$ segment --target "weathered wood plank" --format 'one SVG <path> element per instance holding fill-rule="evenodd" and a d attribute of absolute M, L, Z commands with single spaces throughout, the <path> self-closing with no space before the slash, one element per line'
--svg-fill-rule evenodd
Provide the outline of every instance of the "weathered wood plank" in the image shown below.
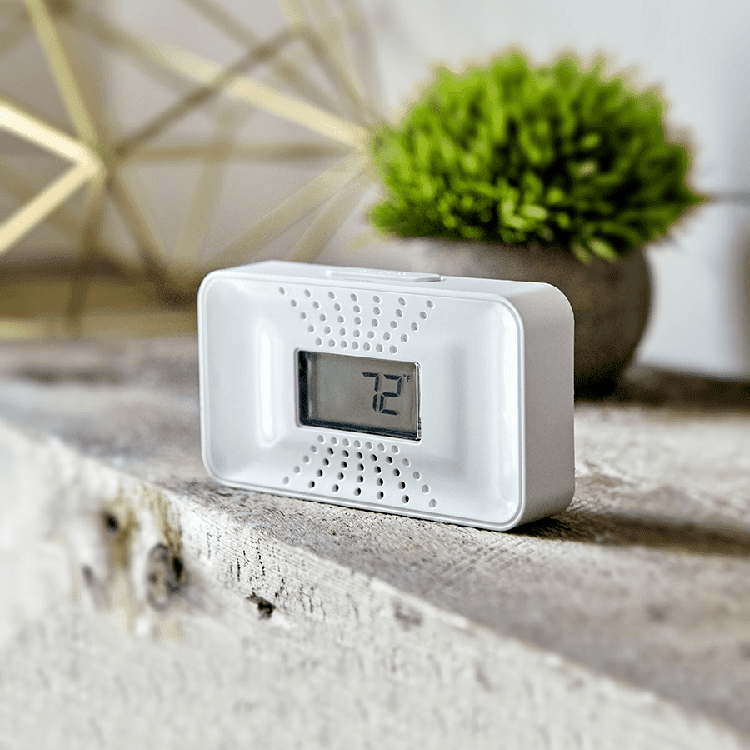
<path fill-rule="evenodd" d="M 4 572 L 25 568 L 24 585 L 43 589 L 15 604 L 16 620 L 0 608 L 0 682 L 15 688 L 0 695 L 0 723 L 28 732 L 10 696 L 44 695 L 74 737 L 77 730 L 62 717 L 65 690 L 97 691 L 84 675 L 88 658 L 108 649 L 130 654 L 129 660 L 104 658 L 97 666 L 102 681 L 121 682 L 128 697 L 118 715 L 124 722 L 156 688 L 146 686 L 138 699 L 139 659 L 155 659 L 166 691 L 153 710 L 152 728 L 165 721 L 167 746 L 176 746 L 182 730 L 166 718 L 176 681 L 196 697 L 203 682 L 205 702 L 187 724 L 211 721 L 220 736 L 245 741 L 247 727 L 273 726 L 257 745 L 293 746 L 308 727 L 308 746 L 345 746 L 335 736 L 345 728 L 355 745 L 383 746 L 376 732 L 387 726 L 397 746 L 411 746 L 421 736 L 435 747 L 739 747 L 748 744 L 750 679 L 750 413 L 739 405 L 707 409 L 695 405 L 581 404 L 577 410 L 577 493 L 572 510 L 553 519 L 501 534 L 221 488 L 205 479 L 199 456 L 195 344 L 186 339 L 149 342 L 15 346 L 0 349 L 0 517 L 7 550 Z M 58 548 L 46 540 L 52 532 L 68 540 L 83 600 L 94 606 L 89 616 L 67 603 Z M 178 593 L 171 595 L 163 577 L 149 584 L 149 552 L 160 543 L 184 565 Z M 134 631 L 185 632 L 181 643 L 124 636 L 96 608 L 118 610 Z M 231 688 L 256 708 L 235 714 L 228 704 Z M 75 680 L 60 665 L 64 659 L 78 666 Z M 96 699 L 111 707 L 115 695 L 106 689 Z M 39 660 L 58 666 L 40 671 Z"/>

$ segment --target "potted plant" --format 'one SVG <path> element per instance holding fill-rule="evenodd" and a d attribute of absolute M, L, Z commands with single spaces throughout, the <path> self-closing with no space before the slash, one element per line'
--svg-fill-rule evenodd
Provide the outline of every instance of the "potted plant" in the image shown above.
<path fill-rule="evenodd" d="M 643 335 L 649 311 L 650 283 L 643 247 L 664 235 L 672 224 L 703 199 L 685 183 L 690 159 L 687 144 L 667 139 L 663 119 L 664 105 L 656 90 L 635 91 L 619 77 L 606 78 L 601 60 L 587 70 L 569 55 L 545 67 L 533 67 L 522 53 L 514 51 L 496 59 L 487 67 L 473 67 L 460 74 L 440 68 L 435 80 L 396 126 L 385 126 L 376 131 L 372 147 L 373 165 L 385 188 L 385 199 L 371 210 L 370 221 L 382 231 L 399 238 L 432 238 L 415 249 L 412 266 L 448 274 L 545 281 L 559 287 L 571 301 L 576 321 L 575 376 L 577 395 L 610 391 Z"/>

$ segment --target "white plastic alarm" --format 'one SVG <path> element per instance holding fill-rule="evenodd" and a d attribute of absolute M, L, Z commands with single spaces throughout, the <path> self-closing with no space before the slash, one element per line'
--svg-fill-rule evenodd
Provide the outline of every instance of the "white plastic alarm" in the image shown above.
<path fill-rule="evenodd" d="M 203 461 L 211 477 L 226 485 L 373 510 L 502 530 L 565 510 L 574 492 L 573 415 L 573 317 L 567 298 L 552 285 L 277 262 L 266 262 L 209 273 L 200 288 L 198 308 Z"/>

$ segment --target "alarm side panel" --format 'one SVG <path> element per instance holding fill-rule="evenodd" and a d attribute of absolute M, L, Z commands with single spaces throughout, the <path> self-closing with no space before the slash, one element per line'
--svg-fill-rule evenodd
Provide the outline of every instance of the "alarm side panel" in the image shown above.
<path fill-rule="evenodd" d="M 514 525 L 538 519 L 563 511 L 569 504 L 574 493 L 573 377 L 573 345 L 574 323 L 571 306 L 563 293 L 551 285 L 539 282 L 518 282 L 484 279 L 456 278 L 445 278 L 445 284 L 456 292 L 494 294 L 500 300 L 504 300 L 515 312 L 522 332 L 523 382 L 523 450 L 525 473 L 524 480 L 525 490 L 524 503 Z"/>
<path fill-rule="evenodd" d="M 565 510 L 572 499 L 575 487 L 574 454 L 574 395 L 573 378 L 574 324 L 572 310 L 568 301 L 560 291 L 549 285 L 541 284 L 535 289 L 513 297 L 513 304 L 522 322 L 524 333 L 524 359 L 525 466 L 526 502 L 521 522 L 536 520 Z"/>
<path fill-rule="evenodd" d="M 254 476 L 265 461 L 276 461 L 288 448 L 288 430 L 294 407 L 288 404 L 285 395 L 295 385 L 289 368 L 285 367 L 281 350 L 286 339 L 282 307 L 268 283 L 252 283 L 226 272 L 214 272 L 208 276 L 201 286 L 198 311 L 200 358 L 200 382 L 203 456 L 207 471 L 218 481 L 229 484 L 245 485 L 247 476 Z"/>

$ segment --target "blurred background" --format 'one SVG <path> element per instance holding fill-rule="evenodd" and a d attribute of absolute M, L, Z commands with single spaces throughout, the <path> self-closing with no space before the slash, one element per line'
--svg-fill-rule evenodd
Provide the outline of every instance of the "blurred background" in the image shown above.
<path fill-rule="evenodd" d="M 612 72 L 627 70 L 642 87 L 657 85 L 668 104 L 668 126 L 688 133 L 693 146 L 692 186 L 714 198 L 677 226 L 670 238 L 649 250 L 655 292 L 651 320 L 636 358 L 640 364 L 734 380 L 750 380 L 750 44 L 750 5 L 744 0 L 635 2 L 622 0 L 465 0 L 461 5 L 442 0 L 363 0 L 305 4 L 325 37 L 325 19 L 338 19 L 339 63 L 350 67 L 365 95 L 344 95 L 336 69 L 302 42 L 282 38 L 298 4 L 284 0 L 159 0 L 55 0 L 46 4 L 103 141 L 97 147 L 107 162 L 115 151 L 118 188 L 107 193 L 95 236 L 117 259 L 114 270 L 100 257 L 82 268 L 79 253 L 87 190 L 82 189 L 0 256 L 0 320 L 30 320 L 67 307 L 70 277 L 83 273 L 97 280 L 86 292 L 89 307 L 141 315 L 169 310 L 148 333 L 192 330 L 191 296 L 197 279 L 212 267 L 268 258 L 288 258 L 305 245 L 320 262 L 398 267 L 402 259 L 386 241 L 366 236 L 365 212 L 377 193 L 365 175 L 345 173 L 334 196 L 328 177 L 355 146 L 233 96 L 200 94 L 200 60 L 218 64 L 203 82 L 247 57 L 248 46 L 262 40 L 285 46 L 285 60 L 302 65 L 308 80 L 306 90 L 264 61 L 248 61 L 249 74 L 360 128 L 384 118 L 393 120 L 421 90 L 439 63 L 454 68 L 485 61 L 508 46 L 519 46 L 540 64 L 565 51 L 574 51 L 585 60 L 603 52 Z M 3 0 L 0 4 L 0 97 L 63 131 L 76 133 L 25 3 Z M 0 131 L 0 221 L 66 170 L 66 161 L 14 135 Z M 129 277 L 124 270 L 143 267 L 143 242 L 164 267 L 191 282 L 168 289 Z M 266 218 L 313 182 L 325 196 L 278 219 L 272 232 Z M 165 51 L 186 50 L 189 77 L 153 60 Z M 153 44 L 135 54 L 139 39 Z"/>

